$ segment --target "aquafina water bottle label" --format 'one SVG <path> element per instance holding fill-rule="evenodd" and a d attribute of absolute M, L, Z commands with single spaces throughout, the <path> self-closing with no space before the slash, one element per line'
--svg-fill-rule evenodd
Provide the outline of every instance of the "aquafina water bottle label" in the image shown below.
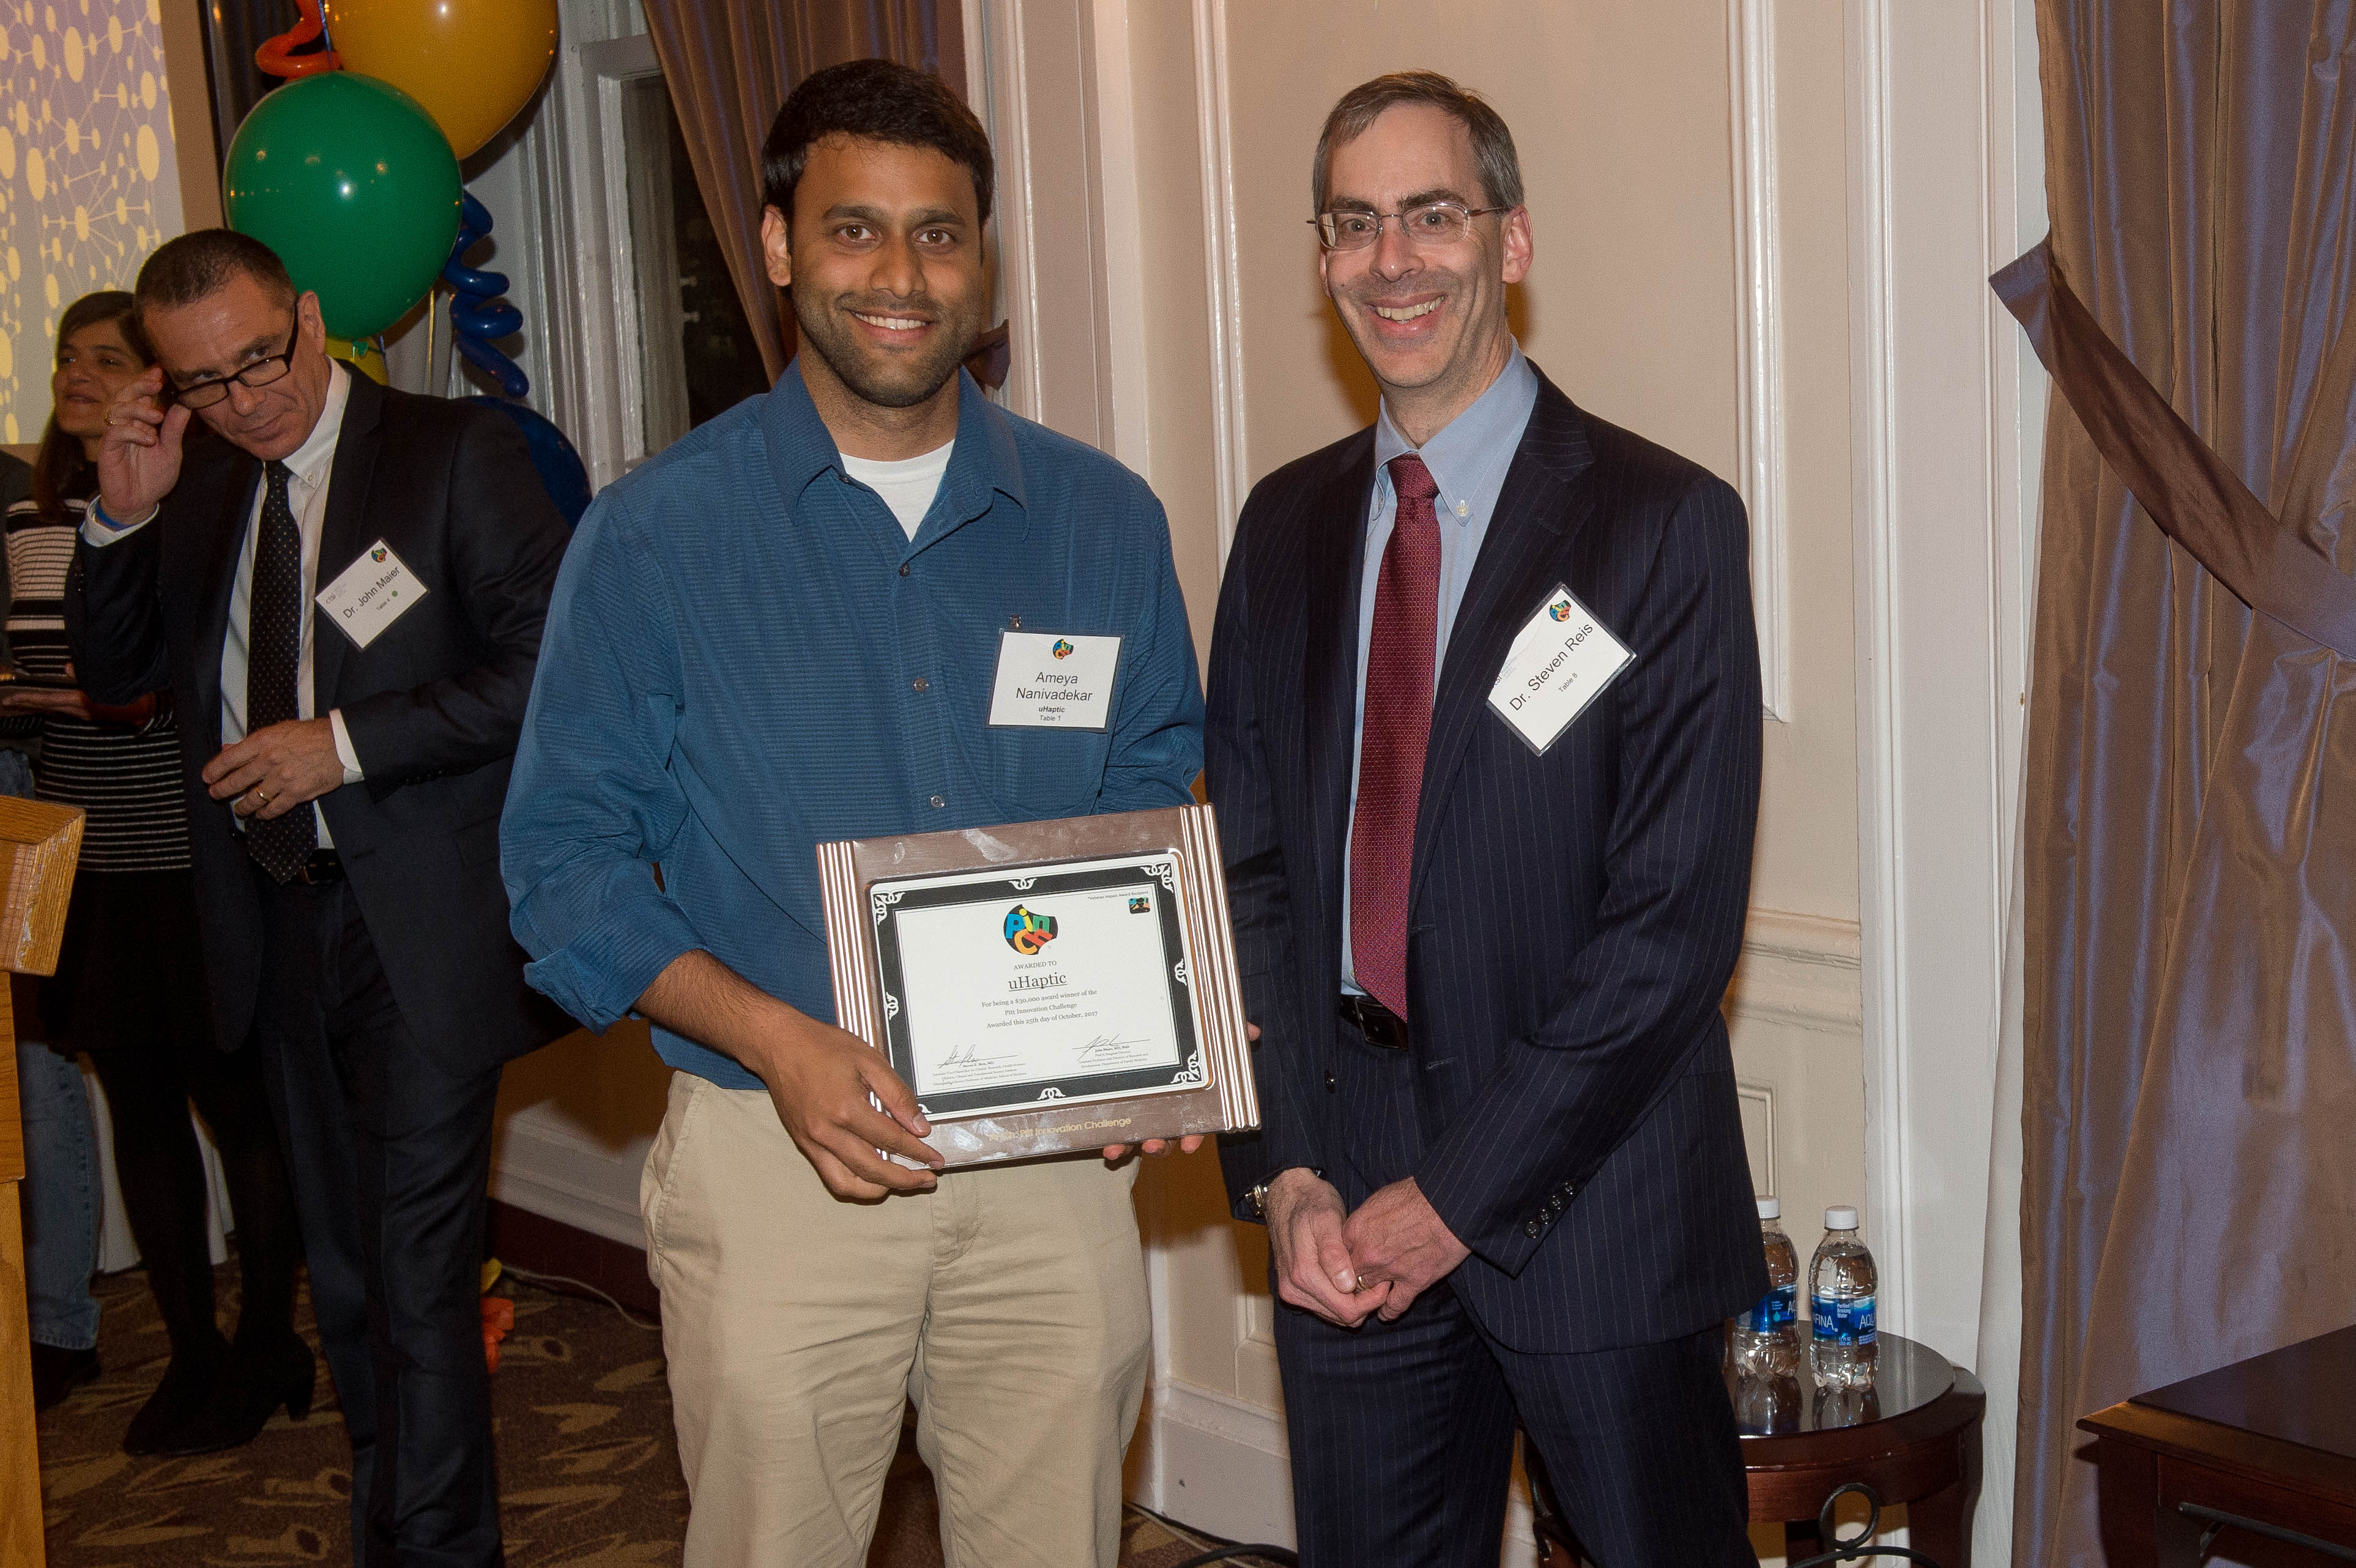
<path fill-rule="evenodd" d="M 1862 1345 L 1874 1343 L 1877 1339 L 1875 1297 L 1869 1295 L 1845 1299 L 1817 1295 L 1812 1297 L 1812 1334 L 1818 1342 Z"/>
<path fill-rule="evenodd" d="M 1743 1315 L 1741 1326 L 1748 1330 L 1764 1333 L 1794 1322 L 1796 1318 L 1796 1286 L 1788 1284 L 1772 1289 L 1751 1308 Z"/>

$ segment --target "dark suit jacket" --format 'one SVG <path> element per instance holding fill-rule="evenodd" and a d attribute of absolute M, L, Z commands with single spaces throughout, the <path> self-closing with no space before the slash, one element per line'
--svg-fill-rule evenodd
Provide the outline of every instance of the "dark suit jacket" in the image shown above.
<path fill-rule="evenodd" d="M 1730 488 L 1690 462 L 1581 412 L 1544 378 L 1443 654 L 1422 783 L 1410 886 L 1408 976 L 1422 1192 L 1472 1253 L 1450 1282 L 1487 1330 L 1517 1350 L 1575 1351 L 1650 1343 L 1716 1323 L 1754 1301 L 1766 1286 L 1721 1002 L 1744 929 L 1760 770 L 1762 710 L 1742 506 Z M 1247 1005 L 1265 1034 L 1256 1055 L 1264 1130 L 1222 1150 L 1232 1197 L 1290 1165 L 1323 1167 L 1354 1206 L 1333 1072 L 1360 576 L 1374 474 L 1370 429 L 1281 468 L 1257 486 L 1242 514 L 1223 585 L 1210 668 L 1206 764 L 1224 847 Z M 1541 756 L 1486 706 L 1510 643 L 1558 585 L 1567 585 L 1635 657 Z"/>
<path fill-rule="evenodd" d="M 381 540 L 427 590 L 363 650 L 314 608 L 315 712 L 339 708 L 366 779 L 323 797 L 323 811 L 404 1019 L 434 1058 L 455 1074 L 474 1074 L 543 1043 L 565 1027 L 525 986 L 498 867 L 498 825 L 565 531 L 512 424 L 486 410 L 386 389 L 355 372 L 331 468 L 316 583 L 322 588 Z M 189 440 L 180 479 L 153 523 L 102 550 L 81 543 L 66 605 L 70 638 L 81 682 L 99 702 L 123 703 L 148 690 L 169 689 L 178 718 L 217 1039 L 229 1048 L 246 1039 L 263 984 L 260 891 L 226 803 L 211 800 L 198 772 L 220 749 L 221 660 L 236 566 L 260 479 L 260 463 L 221 439 Z"/>

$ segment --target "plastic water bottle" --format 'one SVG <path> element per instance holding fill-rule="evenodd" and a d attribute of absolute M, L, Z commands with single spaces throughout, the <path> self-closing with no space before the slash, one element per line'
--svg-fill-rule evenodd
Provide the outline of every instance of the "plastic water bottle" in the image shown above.
<path fill-rule="evenodd" d="M 1797 1375 L 1801 1359 L 1801 1334 L 1796 1319 L 1797 1254 L 1790 1239 L 1780 1228 L 1780 1200 L 1764 1197 L 1756 1200 L 1769 1277 L 1769 1290 L 1754 1305 L 1736 1317 L 1730 1335 L 1732 1366 L 1737 1377 L 1766 1378 Z"/>
<path fill-rule="evenodd" d="M 1854 1207 L 1833 1207 L 1825 1211 L 1826 1236 L 1815 1254 L 1810 1270 L 1813 1337 L 1812 1354 L 1814 1379 L 1820 1388 L 1860 1388 L 1871 1385 L 1878 1351 L 1876 1324 L 1877 1272 L 1870 1253 L 1857 1235 L 1858 1215 Z"/>

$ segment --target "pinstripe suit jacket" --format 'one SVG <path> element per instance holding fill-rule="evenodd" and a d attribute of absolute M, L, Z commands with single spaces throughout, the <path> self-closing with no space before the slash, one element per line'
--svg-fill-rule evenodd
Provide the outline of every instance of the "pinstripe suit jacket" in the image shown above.
<path fill-rule="evenodd" d="M 1421 1190 L 1472 1253 L 1450 1282 L 1488 1332 L 1521 1351 L 1581 1351 L 1654 1342 L 1727 1318 L 1766 1288 L 1726 1030 L 1719 1009 L 1744 929 L 1760 774 L 1761 701 L 1742 505 L 1729 487 L 1690 462 L 1582 412 L 1544 378 L 1474 567 L 1438 677 L 1411 871 L 1408 967 Z M 1355 688 L 1355 620 L 1374 458 L 1370 429 L 1287 466 L 1258 485 L 1244 510 L 1222 587 L 1210 668 L 1205 762 L 1224 846 L 1248 1008 L 1265 1033 L 1256 1056 L 1264 1126 L 1222 1150 L 1231 1198 L 1290 1165 L 1323 1167 L 1355 1206 L 1333 1079 Z M 1635 658 L 1541 756 L 1487 708 L 1487 697 L 1515 635 L 1558 584 L 1569 585 Z"/>

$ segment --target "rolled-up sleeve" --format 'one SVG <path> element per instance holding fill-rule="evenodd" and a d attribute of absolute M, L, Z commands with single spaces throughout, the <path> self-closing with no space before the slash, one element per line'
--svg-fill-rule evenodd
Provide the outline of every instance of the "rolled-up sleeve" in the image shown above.
<path fill-rule="evenodd" d="M 649 984 L 678 957 L 702 945 L 688 915 L 660 886 L 656 865 L 687 818 L 688 803 L 667 766 L 680 709 L 676 607 L 624 512 L 608 498 L 584 515 L 557 580 L 501 827 L 502 872 L 511 904 L 511 929 L 533 960 L 525 972 L 530 983 L 589 1027 L 601 1030 L 627 1015 Z"/>

